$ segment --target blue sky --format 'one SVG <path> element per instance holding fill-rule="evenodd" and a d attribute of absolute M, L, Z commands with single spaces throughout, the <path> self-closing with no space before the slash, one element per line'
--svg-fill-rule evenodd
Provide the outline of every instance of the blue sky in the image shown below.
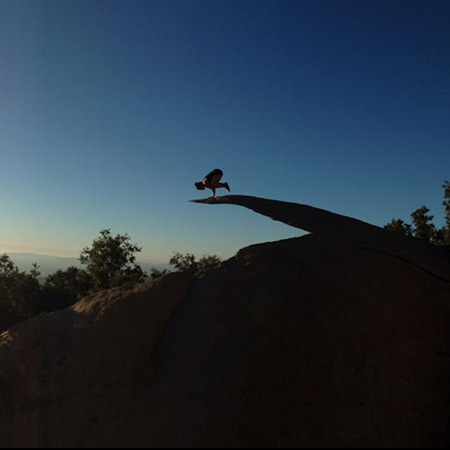
<path fill-rule="evenodd" d="M 0 0 L 0 253 L 18 251 L 75 256 L 107 227 L 114 233 L 130 233 L 132 240 L 143 247 L 142 258 L 166 262 L 173 251 L 232 256 L 238 249 L 249 244 L 297 236 L 301 232 L 234 206 L 208 207 L 187 202 L 209 194 L 196 191 L 193 184 L 213 168 L 220 167 L 233 192 L 307 204 L 382 225 L 396 216 L 408 221 L 411 211 L 425 204 L 435 213 L 437 225 L 443 225 L 441 183 L 450 177 L 450 1 L 337 1 L 333 0 L 289 1 L 170 1 L 47 1 Z"/>

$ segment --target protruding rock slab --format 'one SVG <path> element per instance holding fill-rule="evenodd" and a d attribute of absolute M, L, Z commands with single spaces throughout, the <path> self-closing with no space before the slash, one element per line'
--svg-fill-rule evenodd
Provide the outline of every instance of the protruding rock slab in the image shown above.
<path fill-rule="evenodd" d="M 340 215 L 321 209 L 305 205 L 242 195 L 229 195 L 221 197 L 212 197 L 204 199 L 192 200 L 190 202 L 214 205 L 221 205 L 226 204 L 243 206 L 272 219 L 309 232 L 338 241 L 379 252 L 406 260 L 445 282 L 450 282 L 450 253 L 446 250 L 429 244 L 421 240 L 392 233 L 381 228 L 356 219 Z"/>

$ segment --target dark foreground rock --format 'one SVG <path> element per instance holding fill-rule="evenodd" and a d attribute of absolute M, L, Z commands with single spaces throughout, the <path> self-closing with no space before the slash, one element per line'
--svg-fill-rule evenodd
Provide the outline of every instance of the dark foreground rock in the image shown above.
<path fill-rule="evenodd" d="M 372 247 L 367 225 L 349 218 L 356 236 L 361 223 L 359 241 L 318 232 L 309 236 L 248 247 L 201 278 L 186 274 L 172 274 L 152 283 L 109 291 L 83 300 L 70 309 L 38 317 L 3 334 L 0 341 L 0 446 L 186 447 L 275 446 L 303 447 L 448 446 L 450 437 L 450 292 L 448 254 L 412 240 L 394 239 L 381 229 Z M 382 250 L 382 234 L 389 243 L 389 253 Z M 288 223 L 302 218 L 291 217 Z M 282 211 L 281 201 L 275 207 Z"/>

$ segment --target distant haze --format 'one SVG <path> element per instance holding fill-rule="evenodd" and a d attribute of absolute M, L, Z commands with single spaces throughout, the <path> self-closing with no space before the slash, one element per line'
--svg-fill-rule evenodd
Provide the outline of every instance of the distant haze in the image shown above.
<path fill-rule="evenodd" d="M 77 257 L 59 257 L 55 256 L 30 253 L 7 253 L 21 271 L 31 271 L 33 263 L 37 263 L 42 277 L 46 277 L 51 274 L 55 273 L 58 269 L 65 270 L 71 266 L 81 268 L 83 267 Z M 139 262 L 143 270 L 149 273 L 150 269 L 153 267 L 161 269 L 169 267 L 169 264 L 162 264 L 159 262 L 146 261 L 144 262 Z"/>

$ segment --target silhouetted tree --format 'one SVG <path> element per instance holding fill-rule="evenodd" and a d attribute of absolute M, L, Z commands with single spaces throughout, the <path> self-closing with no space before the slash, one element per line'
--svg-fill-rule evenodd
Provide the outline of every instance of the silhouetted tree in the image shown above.
<path fill-rule="evenodd" d="M 408 236 L 412 236 L 412 229 L 411 225 L 406 223 L 401 219 L 394 219 L 383 227 L 388 231 L 400 233 Z"/>
<path fill-rule="evenodd" d="M 176 271 L 182 272 L 189 271 L 196 273 L 197 269 L 196 257 L 192 254 L 186 253 L 187 254 L 182 254 L 178 252 L 174 252 L 174 256 L 170 257 L 169 264 L 175 267 Z"/>
<path fill-rule="evenodd" d="M 93 242 L 92 247 L 83 248 L 80 258 L 81 263 L 87 266 L 87 271 L 92 278 L 94 291 L 117 287 L 129 282 L 135 283 L 143 281 L 147 275 L 136 262 L 135 254 L 143 250 L 136 245 L 130 243 L 130 239 L 129 234 L 112 236 L 109 229 L 105 229 L 100 232 L 100 237 Z"/>
<path fill-rule="evenodd" d="M 183 254 L 179 252 L 174 252 L 174 254 L 170 259 L 169 264 L 173 266 L 176 272 L 191 272 L 198 275 L 202 274 L 209 270 L 214 268 L 220 265 L 221 259 L 216 255 L 204 255 L 198 261 L 195 255 L 189 253 Z M 150 274 L 152 280 L 159 278 L 171 272 L 171 271 L 167 269 L 159 270 L 155 268 L 152 268 Z"/>
<path fill-rule="evenodd" d="M 151 268 L 150 272 L 150 276 L 152 280 L 158 279 L 159 278 L 171 272 L 167 269 L 162 269 L 162 270 L 154 268 Z"/>
<path fill-rule="evenodd" d="M 209 270 L 218 266 L 221 262 L 220 258 L 216 255 L 207 255 L 203 256 L 197 261 L 195 256 L 189 253 L 183 254 L 175 252 L 173 257 L 170 259 L 169 264 L 175 267 L 176 271 L 189 271 L 196 274 L 202 274 Z"/>
<path fill-rule="evenodd" d="M 449 246 L 450 248 L 450 182 L 446 180 L 442 186 L 444 190 L 444 199 L 443 203 L 445 216 L 445 226 L 443 230 L 444 238 L 443 238 L 445 245 Z"/>
<path fill-rule="evenodd" d="M 434 216 L 427 214 L 431 211 L 425 206 L 423 206 L 412 213 L 411 216 L 414 227 L 400 219 L 394 219 L 383 227 L 387 230 L 394 232 L 399 232 L 406 235 L 411 235 L 417 238 L 425 240 L 433 244 L 450 248 L 450 181 L 445 181 L 442 186 L 444 190 L 444 199 L 443 203 L 444 208 L 445 226 L 439 229 L 432 223 Z"/>
<path fill-rule="evenodd" d="M 48 276 L 42 289 L 41 302 L 41 308 L 45 311 L 53 311 L 69 307 L 88 294 L 93 287 L 93 279 L 87 271 L 72 266 L 65 270 L 59 270 L 52 275 Z"/>
<path fill-rule="evenodd" d="M 414 226 L 413 234 L 416 238 L 423 239 L 429 242 L 433 242 L 436 232 L 435 225 L 431 222 L 435 217 L 431 215 L 427 215 L 430 211 L 426 206 L 422 206 L 411 214 L 412 221 Z"/>
<path fill-rule="evenodd" d="M 432 240 L 432 243 L 439 246 L 446 246 L 446 230 L 444 227 L 440 229 L 436 229 Z"/>
<path fill-rule="evenodd" d="M 30 273 L 21 272 L 6 253 L 0 257 L 0 303 L 3 308 L 16 315 L 27 318 L 31 317 L 39 312 L 40 285 L 38 279 L 40 274 L 38 265 L 33 263 L 33 268 Z"/>
<path fill-rule="evenodd" d="M 197 264 L 197 272 L 198 274 L 202 274 L 206 272 L 207 271 L 219 266 L 221 263 L 221 259 L 216 255 L 205 255 L 200 258 Z"/>

